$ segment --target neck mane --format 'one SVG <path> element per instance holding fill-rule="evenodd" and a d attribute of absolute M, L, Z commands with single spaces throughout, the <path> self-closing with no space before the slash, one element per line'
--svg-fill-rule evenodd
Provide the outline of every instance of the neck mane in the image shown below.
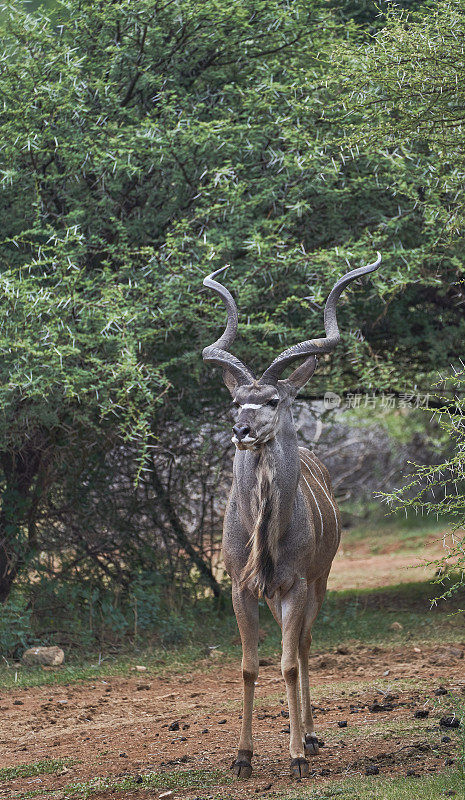
<path fill-rule="evenodd" d="M 275 437 L 262 446 L 255 457 L 254 480 L 250 490 L 250 509 L 253 521 L 253 526 L 249 541 L 250 553 L 242 574 L 242 583 L 246 583 L 254 593 L 263 596 L 268 595 L 274 577 L 278 551 L 278 544 L 282 531 L 287 529 L 291 518 L 300 472 L 300 465 L 296 435 L 291 413 Z"/>

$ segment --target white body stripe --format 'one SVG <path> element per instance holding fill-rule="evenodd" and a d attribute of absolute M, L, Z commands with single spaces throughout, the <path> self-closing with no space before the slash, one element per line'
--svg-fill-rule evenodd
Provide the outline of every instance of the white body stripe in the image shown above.
<path fill-rule="evenodd" d="M 321 467 L 313 453 L 311 453 L 313 466 L 316 467 L 322 476 L 323 481 L 327 489 L 328 488 L 329 488 L 327 483 L 326 478 Z"/>
<path fill-rule="evenodd" d="M 314 493 L 307 481 L 304 475 L 301 472 L 301 477 L 305 482 L 307 486 L 313 497 L 316 507 L 317 507 L 320 518 L 321 529 L 320 538 L 323 536 L 323 520 L 320 508 L 317 501 Z"/>
<path fill-rule="evenodd" d="M 324 493 L 328 500 L 331 505 L 335 519 L 336 525 L 336 532 L 339 532 L 339 528 L 337 516 L 335 507 L 333 502 L 328 493 L 324 487 L 319 481 L 312 471 L 309 464 L 308 464 L 301 452 L 300 456 L 310 473 L 314 479 L 318 484 Z"/>
<path fill-rule="evenodd" d="M 247 403 L 242 405 L 241 404 L 241 409 L 258 409 L 262 407 L 264 405 L 262 404 Z"/>

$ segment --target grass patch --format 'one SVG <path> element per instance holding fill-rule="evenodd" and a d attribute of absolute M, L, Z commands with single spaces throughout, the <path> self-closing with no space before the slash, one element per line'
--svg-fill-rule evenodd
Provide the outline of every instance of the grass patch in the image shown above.
<path fill-rule="evenodd" d="M 397 515 L 379 516 L 379 506 L 374 506 L 368 519 L 350 524 L 344 529 L 343 538 L 343 547 L 346 552 L 353 546 L 362 543 L 366 544 L 369 553 L 376 554 L 389 550 L 394 549 L 397 554 L 409 552 L 423 551 L 426 538 L 436 538 L 440 540 L 445 532 L 449 532 L 454 527 L 454 520 L 447 518 L 423 517 L 410 513 L 406 518 L 403 514 Z"/>
<path fill-rule="evenodd" d="M 359 642 L 368 646 L 381 645 L 386 648 L 415 643 L 430 645 L 463 640 L 463 614 L 453 614 L 465 605 L 465 591 L 456 594 L 448 602 L 442 602 L 435 608 L 430 608 L 431 600 L 438 592 L 439 587 L 429 581 L 373 589 L 337 591 L 328 592 L 324 604 L 315 624 L 312 652 L 327 651 L 337 646 Z M 223 652 L 222 661 L 237 660 L 241 655 L 241 647 L 232 608 L 229 604 L 224 611 L 216 612 L 212 609 L 207 626 L 199 623 L 200 642 L 181 645 L 176 648 L 147 649 L 134 647 L 130 653 L 97 654 L 92 657 L 78 655 L 71 650 L 69 663 L 52 670 L 45 670 L 41 667 L 0 667 L 0 688 L 6 689 L 53 684 L 66 684 L 118 675 L 127 676 L 134 664 L 144 664 L 151 675 L 191 671 L 194 663 L 197 669 L 217 668 L 218 662 L 208 659 L 209 646 L 216 646 Z M 264 602 L 260 609 L 261 626 L 268 633 L 260 649 L 260 655 L 277 657 L 281 649 L 281 633 Z M 399 622 L 403 629 L 394 631 L 389 628 L 393 621 Z"/>
<path fill-rule="evenodd" d="M 76 759 L 68 758 L 60 759 L 47 759 L 31 764 L 24 764 L 13 767 L 0 768 L 0 784 L 15 779 L 32 777 L 43 774 L 50 774 L 59 772 L 65 767 L 77 763 Z"/>
<path fill-rule="evenodd" d="M 70 784 L 61 790 L 66 797 L 86 800 L 95 794 L 105 791 L 117 792 L 142 791 L 150 789 L 166 791 L 184 789 L 193 790 L 229 784 L 233 781 L 230 774 L 220 770 L 191 769 L 183 771 L 155 772 L 141 775 L 142 781 L 137 783 L 131 776 L 122 779 L 102 778 L 95 778 L 90 781 Z M 17 796 L 23 800 L 37 796 L 38 792 L 34 791 L 26 792 Z"/>
<path fill-rule="evenodd" d="M 333 798 L 337 800 L 438 800 L 447 796 L 455 796 L 462 799 L 465 795 L 465 784 L 458 772 L 430 776 L 385 778 L 380 776 L 350 779 L 343 782 L 333 783 L 325 788 L 317 789 L 313 786 L 302 783 L 297 791 L 291 790 L 285 793 L 270 795 L 262 795 L 275 800 L 303 800 L 308 797 L 314 800 L 329 800 Z M 455 794 L 448 795 L 448 791 Z"/>

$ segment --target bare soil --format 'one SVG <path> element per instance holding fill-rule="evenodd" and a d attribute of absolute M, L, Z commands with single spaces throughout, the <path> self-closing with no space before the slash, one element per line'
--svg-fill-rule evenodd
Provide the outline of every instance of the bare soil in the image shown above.
<path fill-rule="evenodd" d="M 1 730 L 0 737 L 0 766 L 30 764 L 48 758 L 72 757 L 77 762 L 60 774 L 16 779 L 0 786 L 0 797 L 12 798 L 25 791 L 65 790 L 68 785 L 98 777 L 137 776 L 156 771 L 168 775 L 181 771 L 222 770 L 216 784 L 206 788 L 174 789 L 169 798 L 246 798 L 289 789 L 288 721 L 284 703 L 284 687 L 277 661 L 260 668 L 254 717 L 255 750 L 253 778 L 246 783 L 232 783 L 229 768 L 237 746 L 240 718 L 241 681 L 239 664 L 222 664 L 208 660 L 190 675 L 152 676 L 146 672 L 87 683 L 16 690 L 0 695 Z M 311 759 L 311 779 L 316 785 L 350 775 L 364 774 L 367 767 L 377 766 L 381 774 L 425 774 L 448 769 L 446 761 L 455 757 L 457 731 L 441 729 L 439 722 L 450 702 L 449 694 L 435 695 L 440 685 L 465 695 L 464 642 L 420 650 L 410 645 L 401 651 L 355 645 L 350 651 L 313 655 L 310 668 L 317 732 L 324 744 L 318 757 Z M 167 789 L 162 788 L 125 791 L 124 798 L 159 798 Z M 122 797 L 121 791 L 104 790 L 92 796 L 100 799 Z M 415 719 L 415 711 L 429 710 L 427 719 Z M 178 730 L 168 730 L 172 722 L 178 723 Z M 440 741 L 447 734 L 452 742 Z M 337 724 L 346 721 L 347 728 Z"/>

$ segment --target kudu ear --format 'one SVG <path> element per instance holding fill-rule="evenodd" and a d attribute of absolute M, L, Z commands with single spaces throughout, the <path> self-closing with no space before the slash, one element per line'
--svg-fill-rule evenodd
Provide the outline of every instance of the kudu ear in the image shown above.
<path fill-rule="evenodd" d="M 237 379 L 233 373 L 226 368 L 223 368 L 223 378 L 224 382 L 230 393 L 234 396 L 234 393 L 239 383 L 238 379 Z"/>
<path fill-rule="evenodd" d="M 295 369 L 287 379 L 278 381 L 279 384 L 286 388 L 291 395 L 295 396 L 300 389 L 305 385 L 312 376 L 315 370 L 317 363 L 317 356 L 311 355 L 296 369 Z"/>

